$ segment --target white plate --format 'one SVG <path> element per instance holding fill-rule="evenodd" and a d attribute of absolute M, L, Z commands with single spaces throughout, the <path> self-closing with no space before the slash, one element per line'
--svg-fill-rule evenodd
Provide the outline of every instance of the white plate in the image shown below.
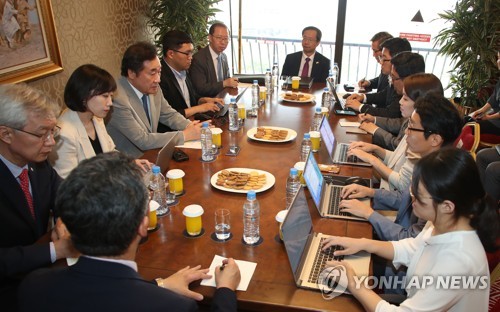
<path fill-rule="evenodd" d="M 270 173 L 262 170 L 245 168 L 228 168 L 223 170 L 242 172 L 243 173 L 250 173 L 251 171 L 255 171 L 259 174 L 266 174 L 266 183 L 260 189 L 254 190 L 257 193 L 265 191 L 272 187 L 275 183 L 275 177 Z M 212 176 L 210 181 L 212 186 L 220 190 L 235 193 L 247 193 L 249 190 L 242 190 L 230 189 L 216 184 L 217 179 L 218 175 L 222 170 Z"/>
<path fill-rule="evenodd" d="M 306 96 L 304 100 L 295 100 L 285 99 L 285 97 L 286 93 L 282 93 L 280 96 L 282 101 L 290 102 L 295 103 L 306 103 L 311 102 L 315 100 L 315 96 L 311 94 L 305 93 L 298 92 Z"/>
<path fill-rule="evenodd" d="M 254 140 L 264 142 L 270 142 L 275 143 L 288 142 L 296 138 L 297 137 L 297 133 L 293 130 L 288 128 L 277 127 L 267 126 L 262 126 L 262 128 L 265 128 L 275 130 L 284 130 L 288 131 L 287 136 L 284 140 L 271 140 L 256 138 L 253 136 L 255 135 L 257 131 L 257 127 L 251 129 L 247 131 L 247 137 Z"/>

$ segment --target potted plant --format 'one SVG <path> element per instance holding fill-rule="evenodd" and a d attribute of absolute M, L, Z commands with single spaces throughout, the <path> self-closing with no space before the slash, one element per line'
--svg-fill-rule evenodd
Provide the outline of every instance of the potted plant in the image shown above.
<path fill-rule="evenodd" d="M 171 30 L 179 30 L 184 31 L 191 35 L 195 47 L 202 47 L 206 45 L 207 41 L 207 27 L 211 23 L 210 19 L 214 17 L 215 13 L 221 11 L 211 6 L 221 1 L 219 0 L 152 0 L 150 3 L 147 18 L 147 22 L 154 32 L 154 36 L 155 44 L 160 47 L 162 38 L 165 33 Z"/>
<path fill-rule="evenodd" d="M 497 69 L 496 64 L 496 57 L 497 49 L 500 38 L 500 1 L 492 0 L 458 0 L 453 10 L 449 10 L 439 14 L 440 18 L 444 19 L 451 23 L 451 27 L 441 30 L 435 39 L 435 45 L 441 46 L 439 54 L 449 55 L 454 63 L 454 67 L 451 72 L 450 83 L 454 97 L 460 97 L 460 105 L 472 107 L 482 106 L 487 100 L 493 88 L 494 80 Z"/>

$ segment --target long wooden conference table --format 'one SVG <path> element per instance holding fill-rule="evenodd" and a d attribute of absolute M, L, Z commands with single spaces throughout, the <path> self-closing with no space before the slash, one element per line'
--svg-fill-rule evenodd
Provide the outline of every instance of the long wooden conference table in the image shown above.
<path fill-rule="evenodd" d="M 238 308 L 243 311 L 290 311 L 294 310 L 353 311 L 363 310 L 361 306 L 353 296 L 342 295 L 330 300 L 324 299 L 319 291 L 296 288 L 284 246 L 277 238 L 278 226 L 274 216 L 285 207 L 285 187 L 290 168 L 299 160 L 303 134 L 309 131 L 315 109 L 320 106 L 323 83 L 318 83 L 310 90 L 303 90 L 315 94 L 317 102 L 301 103 L 291 103 L 280 100 L 281 90 L 273 93 L 270 101 L 261 107 L 257 118 L 247 118 L 242 129 L 231 135 L 226 122 L 223 126 L 221 153 L 214 162 L 206 163 L 200 162 L 201 153 L 200 149 L 184 149 L 190 160 L 183 162 L 171 161 L 169 169 L 181 169 L 185 172 L 184 183 L 185 194 L 179 198 L 179 203 L 171 208 L 170 214 L 159 218 L 159 229 L 149 234 L 147 241 L 140 245 L 136 260 L 141 274 L 146 279 L 169 276 L 181 268 L 200 264 L 205 268 L 209 267 L 215 255 L 258 263 L 247 291 L 237 291 Z M 268 190 L 257 194 L 260 205 L 260 234 L 264 242 L 256 247 L 242 244 L 243 226 L 242 208 L 246 199 L 246 195 L 218 190 L 211 186 L 210 180 L 213 174 L 227 168 L 249 168 L 267 171 L 276 177 L 275 185 Z M 320 218 L 310 196 L 306 191 L 315 231 L 333 235 L 372 238 L 372 227 L 366 222 L 325 219 Z M 270 126 L 290 128 L 297 132 L 297 138 L 289 142 L 273 143 L 256 141 L 246 137 L 246 131 L 258 126 Z M 183 208 L 191 204 L 200 204 L 205 211 L 202 218 L 205 234 L 196 238 L 184 237 L 185 218 L 182 214 Z M 214 230 L 214 213 L 217 208 L 230 209 L 232 239 L 225 242 L 216 242 L 210 237 Z M 347 142 L 356 140 L 371 141 L 370 135 L 349 134 L 337 124 L 341 120 L 356 121 L 357 117 L 336 116 L 330 112 L 329 119 L 338 142 Z M 371 177 L 371 169 L 352 166 L 342 166 L 339 175 Z M 191 285 L 191 289 L 204 295 L 203 305 L 209 305 L 216 288 L 202 286 L 196 282 Z M 235 157 L 226 155 L 230 134 L 237 142 L 242 151 Z M 315 156 L 318 163 L 332 164 L 323 145 Z M 251 93 L 248 89 L 238 103 L 246 103 L 247 110 L 251 105 Z M 144 157 L 155 162 L 157 151 L 148 151 Z M 230 95 L 223 91 L 223 95 L 228 103 Z"/>

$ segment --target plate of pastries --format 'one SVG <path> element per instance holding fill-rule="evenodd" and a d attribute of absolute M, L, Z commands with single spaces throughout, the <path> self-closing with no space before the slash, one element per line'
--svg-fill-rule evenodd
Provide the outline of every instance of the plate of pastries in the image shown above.
<path fill-rule="evenodd" d="M 280 95 L 283 101 L 285 101 L 295 103 L 306 103 L 315 100 L 315 96 L 311 94 L 299 92 L 293 92 L 289 91 Z"/>
<path fill-rule="evenodd" d="M 214 174 L 211 178 L 211 185 L 215 188 L 224 191 L 236 193 L 246 193 L 250 190 L 254 190 L 256 193 L 265 191 L 272 187 L 275 183 L 275 177 L 270 173 L 262 170 L 246 168 L 227 168 L 229 169 L 224 169 Z"/>
<path fill-rule="evenodd" d="M 276 143 L 287 142 L 292 140 L 296 138 L 297 134 L 294 130 L 287 128 L 268 126 L 264 126 L 260 127 L 256 127 L 251 129 L 247 131 L 247 137 L 253 140 L 264 142 L 269 142 Z"/>

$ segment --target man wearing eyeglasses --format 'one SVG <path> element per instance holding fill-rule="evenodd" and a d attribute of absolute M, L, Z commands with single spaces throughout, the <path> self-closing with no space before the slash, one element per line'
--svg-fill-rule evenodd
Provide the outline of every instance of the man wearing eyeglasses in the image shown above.
<path fill-rule="evenodd" d="M 358 82 L 358 86 L 362 88 L 369 89 L 376 89 L 379 91 L 385 89 L 388 85 L 388 75 L 381 72 L 379 76 L 369 80 L 367 80 L 364 78 Z M 381 44 L 385 41 L 389 39 L 393 38 L 393 36 L 387 32 L 379 32 L 371 38 L 371 44 L 372 54 L 378 63 L 379 62 L 379 58 L 382 54 L 382 49 Z"/>
<path fill-rule="evenodd" d="M 188 34 L 182 31 L 172 30 L 163 35 L 162 48 L 163 57 L 161 61 L 162 68 L 160 86 L 163 92 L 163 95 L 173 108 L 186 117 L 190 117 L 197 113 L 214 112 L 218 111 L 224 103 L 222 98 L 200 97 L 194 89 L 193 85 L 187 73 L 192 61 L 194 48 L 192 39 Z"/>
<path fill-rule="evenodd" d="M 59 221 L 51 234 L 47 233 L 50 213 L 54 206 L 55 195 L 61 180 L 54 169 L 48 163 L 47 158 L 55 143 L 54 137 L 59 133 L 55 122 L 61 108 L 56 103 L 39 91 L 24 84 L 15 85 L 8 84 L 0 86 L 0 252 L 0 300 L 3 311 L 16 311 L 16 289 L 25 274 L 39 267 L 46 266 L 59 259 L 74 255 L 69 236 Z"/>
<path fill-rule="evenodd" d="M 177 133 L 171 131 L 162 133 L 161 128 L 181 132 L 178 144 L 182 144 L 186 141 L 200 139 L 201 123 L 196 120 L 192 122 L 173 109 L 163 95 L 159 85 L 162 68 L 157 53 L 156 47 L 148 42 L 138 42 L 127 48 L 122 59 L 121 77 L 117 79 L 117 90 L 113 99 L 113 110 L 106 126 L 109 134 L 112 138 L 118 150 L 125 153 L 134 158 L 140 158 L 146 150 L 161 148 L 175 137 Z"/>
<path fill-rule="evenodd" d="M 302 43 L 303 51 L 296 52 L 291 54 L 288 54 L 284 62 L 281 75 L 284 76 L 292 76 L 309 77 L 314 78 L 314 82 L 320 82 L 325 80 L 328 76 L 331 68 L 330 64 L 330 60 L 315 50 L 321 42 L 322 34 L 321 30 L 313 26 L 308 26 L 303 29 L 302 34 Z"/>
<path fill-rule="evenodd" d="M 189 72 L 195 89 L 200 96 L 214 97 L 225 88 L 238 88 L 238 79 L 230 76 L 227 57 L 224 52 L 228 45 L 229 41 L 229 32 L 227 26 L 220 22 L 215 22 L 210 26 L 208 38 L 209 40 L 209 45 L 199 50 L 193 57 L 192 63 Z"/>
<path fill-rule="evenodd" d="M 389 85 L 383 90 L 377 90 L 377 93 L 369 94 L 353 94 L 346 100 L 346 106 L 361 113 L 384 117 L 397 118 L 401 117 L 399 106 L 401 95 L 396 92 L 392 85 L 392 81 L 389 80 Z M 382 43 L 382 54 L 379 58 L 382 74 L 386 75 L 390 75 L 392 67 L 391 61 L 393 57 L 402 52 L 411 51 L 411 46 L 407 39 L 403 38 L 393 38 L 387 40 Z"/>

